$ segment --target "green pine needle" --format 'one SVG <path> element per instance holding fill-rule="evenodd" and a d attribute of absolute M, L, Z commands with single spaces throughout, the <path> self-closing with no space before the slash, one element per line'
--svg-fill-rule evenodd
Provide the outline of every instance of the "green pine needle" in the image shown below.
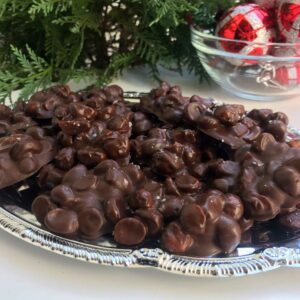
<path fill-rule="evenodd" d="M 157 66 L 161 65 L 181 72 L 185 66 L 201 80 L 207 80 L 208 76 L 201 64 L 190 42 L 189 24 L 184 20 L 188 14 L 193 14 L 197 24 L 213 30 L 216 15 L 220 8 L 227 8 L 237 1 L 233 0 L 106 0 L 102 1 L 94 0 L 0 0 L 0 103 L 10 96 L 12 90 L 21 89 L 20 97 L 26 99 L 35 91 L 55 83 L 89 79 L 93 83 L 100 85 L 107 84 L 117 76 L 125 69 L 138 64 L 148 65 L 150 70 L 149 76 L 156 80 L 160 80 Z"/>

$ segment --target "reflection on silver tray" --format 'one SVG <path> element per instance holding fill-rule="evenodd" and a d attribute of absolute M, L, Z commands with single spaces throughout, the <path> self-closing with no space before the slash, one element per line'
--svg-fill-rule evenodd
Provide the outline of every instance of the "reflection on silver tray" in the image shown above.
<path fill-rule="evenodd" d="M 23 240 L 47 250 L 80 260 L 106 265 L 129 267 L 141 267 L 148 266 L 173 273 L 202 277 L 217 277 L 240 276 L 272 270 L 284 266 L 300 267 L 300 233 L 290 233 L 274 228 L 272 223 L 261 226 L 256 226 L 251 232 L 251 243 L 242 243 L 235 252 L 227 256 L 218 256 L 211 258 L 195 258 L 170 254 L 158 248 L 159 245 L 152 241 L 135 248 L 125 248 L 116 244 L 111 237 L 102 237 L 95 241 L 73 240 L 58 236 L 43 229 L 30 211 L 31 203 L 38 191 L 34 182 L 29 179 L 28 185 L 16 186 L 0 190 L 0 228 Z M 290 127 L 289 139 L 300 137 L 300 132 Z"/>

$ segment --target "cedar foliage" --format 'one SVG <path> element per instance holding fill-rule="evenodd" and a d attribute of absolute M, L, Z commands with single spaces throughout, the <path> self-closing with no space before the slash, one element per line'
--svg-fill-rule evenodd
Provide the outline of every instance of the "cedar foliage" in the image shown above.
<path fill-rule="evenodd" d="M 36 90 L 48 86 L 54 82 L 64 83 L 70 80 L 80 80 L 88 77 L 91 83 L 101 85 L 108 83 L 125 68 L 138 64 L 147 64 L 150 68 L 150 75 L 159 81 L 158 64 L 174 68 L 180 72 L 184 64 L 192 72 L 198 76 L 200 81 L 207 79 L 207 75 L 202 67 L 190 42 L 190 35 L 189 26 L 186 21 L 186 16 L 193 15 L 198 24 L 209 29 L 214 28 L 215 16 L 220 9 L 225 9 L 233 5 L 237 1 L 229 0 L 120 0 L 114 1 L 100 0 L 0 0 L 0 102 L 4 100 L 14 89 L 22 89 L 19 97 L 25 99 Z"/>

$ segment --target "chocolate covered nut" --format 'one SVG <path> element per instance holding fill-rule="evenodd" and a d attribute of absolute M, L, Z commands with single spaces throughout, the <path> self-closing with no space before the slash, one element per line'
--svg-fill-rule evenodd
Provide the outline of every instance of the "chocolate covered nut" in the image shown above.
<path fill-rule="evenodd" d="M 190 102 L 185 108 L 184 113 L 185 117 L 188 121 L 197 123 L 201 120 L 206 109 L 205 105 L 201 104 L 203 103 L 194 102 Z"/>
<path fill-rule="evenodd" d="M 32 126 L 27 129 L 26 130 L 26 134 L 31 135 L 34 139 L 38 140 L 42 140 L 46 135 L 46 133 L 45 129 L 42 128 L 37 126 Z"/>
<path fill-rule="evenodd" d="M 54 113 L 54 117 L 56 117 L 52 119 L 52 125 L 54 121 L 55 125 L 57 122 L 56 123 L 56 118 L 59 119 L 61 119 L 69 115 L 70 111 L 69 106 L 65 104 L 60 104 L 62 105 L 59 105 L 55 108 Z"/>
<path fill-rule="evenodd" d="M 159 213 L 156 209 L 150 208 L 152 209 L 139 209 L 135 211 L 135 216 L 139 217 L 146 225 L 147 227 L 147 234 L 151 236 L 152 236 L 156 235 L 162 231 L 163 227 L 163 217 L 160 212 Z"/>
<path fill-rule="evenodd" d="M 170 152 L 168 151 L 164 151 L 166 152 L 158 152 L 154 154 L 153 159 L 153 168 L 157 173 L 165 175 L 171 175 L 175 174 L 179 171 L 184 167 L 184 163 L 183 162 L 177 155 Z"/>
<path fill-rule="evenodd" d="M 132 120 L 133 132 L 137 134 L 141 134 L 146 132 L 150 130 L 153 126 L 152 122 L 151 121 L 146 114 L 145 114 L 141 112 L 134 112 Z"/>
<path fill-rule="evenodd" d="M 78 218 L 77 214 L 73 211 L 65 209 L 60 208 L 56 208 L 56 209 L 50 211 L 46 216 L 44 221 L 47 228 L 51 231 L 58 234 L 67 235 L 72 235 L 76 233 L 79 227 Z"/>
<path fill-rule="evenodd" d="M 68 186 L 63 184 L 56 186 L 51 192 L 51 198 L 53 201 L 53 202 L 58 204 L 62 207 L 71 207 L 75 204 L 76 200 L 73 190 Z"/>
<path fill-rule="evenodd" d="M 73 167 L 75 163 L 75 149 L 71 147 L 67 147 L 62 149 L 57 153 L 57 154 L 54 159 L 55 159 L 55 166 L 62 170 L 66 170 L 66 171 Z"/>
<path fill-rule="evenodd" d="M 106 99 L 105 100 L 110 103 L 113 103 L 117 101 L 123 101 L 123 90 L 120 86 L 116 85 L 110 85 L 110 86 L 105 87 L 103 91 L 106 97 Z"/>
<path fill-rule="evenodd" d="M 62 131 L 58 133 L 57 138 L 57 139 L 62 146 L 67 147 L 72 146 L 73 144 L 73 137 L 70 135 L 68 135 L 64 133 Z"/>
<path fill-rule="evenodd" d="M 184 145 L 184 148 L 182 156 L 184 163 L 189 166 L 193 165 L 195 163 L 200 160 L 201 154 L 200 156 L 200 151 L 193 145 L 186 145 L 188 144 Z"/>
<path fill-rule="evenodd" d="M 68 98 L 72 93 L 69 86 L 67 85 L 55 85 L 57 86 L 53 86 L 48 90 L 51 92 L 63 98 Z"/>
<path fill-rule="evenodd" d="M 274 175 L 274 179 L 278 186 L 287 193 L 293 197 L 295 197 L 300 196 L 300 173 L 296 169 L 291 166 L 281 166 L 275 171 Z"/>
<path fill-rule="evenodd" d="M 56 208 L 56 206 L 52 202 L 49 196 L 41 194 L 35 198 L 31 206 L 32 211 L 33 213 L 36 217 L 39 222 L 43 224 L 44 222 L 44 220 L 49 211 L 50 211 Z"/>
<path fill-rule="evenodd" d="M 80 233 L 89 238 L 94 238 L 98 237 L 103 226 L 105 222 L 102 212 L 95 208 L 88 208 L 79 213 L 78 217 L 79 229 Z"/>
<path fill-rule="evenodd" d="M 87 174 L 87 170 L 86 166 L 82 165 L 83 164 L 79 164 L 75 166 L 67 172 L 65 174 L 63 178 L 63 182 L 71 186 L 72 185 L 74 184 L 74 181 L 82 178 Z"/>
<path fill-rule="evenodd" d="M 287 115 L 282 112 L 277 112 L 273 114 L 271 114 L 268 116 L 268 120 L 275 120 L 283 122 L 286 125 L 288 125 L 289 121 L 288 117 L 287 116 Z"/>
<path fill-rule="evenodd" d="M 224 212 L 235 220 L 240 220 L 244 213 L 244 207 L 242 202 L 239 196 L 232 194 L 227 194 L 226 193 L 225 198 Z"/>
<path fill-rule="evenodd" d="M 191 247 L 193 243 L 193 238 L 188 234 L 184 233 L 182 229 L 178 223 L 172 222 L 167 226 L 162 235 L 162 244 L 164 248 L 172 253 L 181 254 L 187 252 Z"/>
<path fill-rule="evenodd" d="M 191 192 L 189 193 L 195 192 L 201 188 L 201 182 L 194 177 L 190 175 L 179 175 L 175 177 L 175 182 L 178 189 L 184 192 Z"/>
<path fill-rule="evenodd" d="M 215 118 L 211 116 L 204 116 L 198 121 L 198 125 L 199 123 L 202 129 L 207 130 L 217 128 L 219 127 L 219 123 L 218 119 Z"/>
<path fill-rule="evenodd" d="M 226 253 L 230 253 L 237 247 L 240 242 L 241 238 L 241 231 L 240 227 L 236 221 L 229 217 L 224 214 L 223 213 L 218 221 L 218 225 L 217 229 L 218 233 L 218 242 L 222 250 Z"/>
<path fill-rule="evenodd" d="M 105 160 L 95 167 L 94 172 L 96 175 L 100 175 L 105 173 L 106 172 L 111 169 L 118 169 L 119 167 L 118 163 L 116 161 L 112 160 Z"/>
<path fill-rule="evenodd" d="M 167 177 L 164 183 L 165 189 L 165 193 L 169 195 L 175 195 L 180 196 L 180 193 L 174 181 L 171 177 Z"/>
<path fill-rule="evenodd" d="M 300 230 L 300 210 L 295 210 L 295 211 L 285 215 L 279 217 L 279 223 L 285 227 L 286 228 L 292 230 Z"/>
<path fill-rule="evenodd" d="M 131 207 L 131 208 L 135 209 L 142 208 L 150 208 L 154 206 L 154 200 L 150 192 L 144 189 L 145 188 L 140 188 L 142 189 L 137 190 L 135 196 L 131 198 L 129 203 Z"/>
<path fill-rule="evenodd" d="M 88 167 L 94 167 L 106 159 L 107 159 L 107 155 L 106 154 L 102 149 L 90 147 L 88 146 L 86 147 L 78 150 L 77 155 L 78 160 L 82 163 Z"/>
<path fill-rule="evenodd" d="M 156 152 L 160 151 L 166 147 L 167 145 L 167 144 L 166 140 L 154 138 L 150 138 L 142 142 L 140 147 L 141 149 L 141 155 L 146 156 L 151 156 L 155 154 Z"/>
<path fill-rule="evenodd" d="M 245 194 L 243 198 L 245 205 L 246 208 L 248 212 L 255 220 L 262 221 L 266 221 L 271 219 L 275 217 L 280 211 L 280 207 L 270 198 L 264 195 L 253 192 L 252 193 L 246 194 Z"/>
<path fill-rule="evenodd" d="M 233 125 L 237 124 L 245 112 L 245 110 L 243 106 L 239 105 L 223 105 L 216 107 L 216 108 L 214 112 L 214 116 L 222 122 L 223 124 L 228 125 Z"/>
<path fill-rule="evenodd" d="M 200 235 L 198 234 L 203 234 L 205 230 L 206 220 L 206 216 L 204 210 L 198 205 L 194 203 L 190 203 L 192 204 L 188 204 L 184 205 L 181 211 L 180 216 L 180 222 L 185 230 L 191 234 Z"/>
<path fill-rule="evenodd" d="M 247 114 L 251 119 L 255 120 L 261 124 L 265 124 L 269 119 L 269 116 L 273 114 L 273 111 L 270 109 L 253 109 Z"/>
<path fill-rule="evenodd" d="M 275 138 L 271 134 L 267 133 L 263 133 L 253 142 L 252 146 L 255 150 L 259 152 L 263 152 L 268 148 L 269 144 L 273 144 L 275 142 Z"/>
<path fill-rule="evenodd" d="M 115 241 L 123 245 L 131 246 L 136 245 L 140 243 L 145 239 L 147 232 L 146 226 L 139 220 L 135 218 L 126 218 L 122 219 L 115 225 L 113 233 Z"/>
<path fill-rule="evenodd" d="M 55 186 L 61 183 L 63 177 L 65 173 L 65 172 L 55 167 L 54 165 L 50 164 L 43 167 L 42 168 L 39 173 L 38 178 L 38 183 L 41 188 L 46 189 L 51 189 Z"/>
<path fill-rule="evenodd" d="M 59 86 L 53 87 L 45 91 L 40 91 L 33 94 L 25 108 L 25 113 L 30 116 L 39 119 L 51 119 L 57 106 L 65 102 L 69 102 L 68 98 L 70 94 L 70 90 L 68 86 Z"/>
<path fill-rule="evenodd" d="M 184 200 L 182 198 L 174 196 L 168 196 L 165 200 L 165 201 L 161 203 L 158 209 L 164 217 L 164 218 L 169 219 L 173 219 L 179 216 L 179 215 L 184 204 Z"/>
<path fill-rule="evenodd" d="M 277 214 L 291 212 L 296 206 L 300 199 L 297 192 L 298 180 L 298 170 L 297 164 L 300 153 L 298 148 L 291 148 L 285 143 L 279 143 L 275 141 L 267 143 L 264 147 L 266 149 L 262 152 L 253 151 L 250 147 L 243 147 L 236 152 L 236 160 L 241 163 L 241 173 L 239 177 L 239 194 L 243 201 L 247 212 L 247 216 L 259 221 L 265 221 L 275 218 Z"/>
<path fill-rule="evenodd" d="M 97 115 L 97 119 L 101 120 L 102 121 L 106 121 L 108 120 L 116 114 L 116 106 L 110 105 L 112 106 L 108 106 L 103 108 L 99 111 Z"/>
<path fill-rule="evenodd" d="M 90 120 L 94 118 L 96 114 L 96 111 L 92 108 L 88 106 L 81 103 L 71 103 L 69 106 L 70 113 L 76 118 L 84 118 L 88 120 Z"/>
<path fill-rule="evenodd" d="M 39 164 L 36 158 L 32 157 L 24 157 L 24 158 L 19 160 L 19 170 L 24 174 L 30 174 L 34 172 L 39 168 Z"/>
<path fill-rule="evenodd" d="M 266 131 L 270 133 L 274 136 L 276 140 L 280 142 L 284 142 L 286 138 L 287 129 L 287 125 L 283 122 L 279 120 L 270 120 L 266 126 Z"/>
<path fill-rule="evenodd" d="M 0 169 L 5 176 L 1 176 L 0 183 L 0 189 L 13 184 L 14 184 L 27 178 L 39 170 L 43 166 L 53 159 L 56 150 L 54 144 L 54 140 L 49 137 L 45 137 L 41 140 L 37 140 L 27 134 L 15 134 L 8 137 L 0 138 Z"/>
<path fill-rule="evenodd" d="M 86 131 L 89 130 L 90 126 L 90 124 L 88 120 L 84 119 L 77 119 L 73 120 L 63 120 L 58 122 L 58 124 L 62 131 L 66 134 L 72 136 L 72 135 L 76 135 L 78 134 Z"/>
<path fill-rule="evenodd" d="M 224 194 L 217 190 L 209 190 L 200 196 L 198 200 L 199 204 L 201 204 L 205 213 L 206 219 L 212 222 L 216 222 L 222 213 L 224 207 L 225 201 Z"/>
<path fill-rule="evenodd" d="M 144 173 L 139 166 L 132 164 L 128 164 L 130 165 L 123 166 L 122 168 L 124 172 L 128 175 L 132 182 L 134 186 L 138 187 L 139 186 L 143 185 L 143 182 L 144 184 L 146 179 Z"/>
<path fill-rule="evenodd" d="M 7 106 L 3 104 L 0 104 L 0 120 L 7 120 L 11 118 L 13 114 L 12 110 Z"/>
<path fill-rule="evenodd" d="M 128 119 L 124 116 L 116 116 L 112 118 L 107 122 L 107 127 L 108 129 L 113 131 L 117 131 L 121 133 L 128 133 L 130 129 L 130 125 Z"/>
<path fill-rule="evenodd" d="M 183 113 L 185 107 L 188 103 L 188 99 L 182 96 L 180 89 L 176 88 L 169 87 L 165 87 L 164 89 L 159 88 L 151 91 L 149 95 L 142 97 L 140 104 L 143 111 L 156 115 L 159 119 L 168 123 L 175 124 L 179 123 L 182 119 Z"/>
<path fill-rule="evenodd" d="M 27 138 L 25 142 L 25 135 L 24 137 L 20 137 L 24 141 L 22 144 L 21 140 L 18 140 L 19 138 L 18 136 L 16 140 L 21 141 L 14 144 L 10 151 L 10 156 L 15 160 L 21 160 L 25 157 L 26 157 L 28 153 L 32 153 L 32 154 L 36 153 L 40 153 L 42 150 L 42 144 L 37 140 Z"/>
<path fill-rule="evenodd" d="M 112 223 L 113 224 L 115 224 L 122 219 L 128 216 L 126 205 L 123 199 L 119 198 L 110 198 L 106 201 L 105 206 L 105 215 L 108 221 Z"/>
<path fill-rule="evenodd" d="M 73 188 L 78 191 L 82 191 L 87 190 L 95 185 L 97 181 L 97 177 L 95 175 L 91 174 L 87 174 L 83 176 L 78 178 L 75 178 L 71 185 L 72 187 Z"/>

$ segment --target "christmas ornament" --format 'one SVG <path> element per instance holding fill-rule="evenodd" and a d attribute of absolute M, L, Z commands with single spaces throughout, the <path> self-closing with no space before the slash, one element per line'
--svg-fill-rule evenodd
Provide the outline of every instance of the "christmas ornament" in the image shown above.
<path fill-rule="evenodd" d="M 290 87 L 295 87 L 300 84 L 300 63 L 295 63 L 297 64 L 291 65 L 278 67 L 275 72 L 275 81 L 277 81 L 281 86 L 292 88 Z"/>
<path fill-rule="evenodd" d="M 231 8 L 222 16 L 216 28 L 216 35 L 222 38 L 240 40 L 241 42 L 233 41 L 219 41 L 217 46 L 221 49 L 226 51 L 243 55 L 250 55 L 259 56 L 267 54 L 269 46 L 265 43 L 272 42 L 275 36 L 275 32 L 273 28 L 274 23 L 265 9 L 255 4 L 242 4 Z M 230 58 L 226 58 L 226 60 L 233 64 L 239 66 L 244 65 L 249 65 L 257 63 L 256 61 L 243 59 Z M 246 40 L 246 44 L 242 42 Z"/>
<path fill-rule="evenodd" d="M 256 4 L 268 9 L 270 9 L 275 8 L 278 1 L 281 1 L 279 0 L 254 0 L 253 2 Z"/>
<path fill-rule="evenodd" d="M 283 42 L 293 43 L 300 42 L 300 0 L 282 0 L 277 4 L 279 4 L 277 14 L 277 20 L 281 38 Z"/>

